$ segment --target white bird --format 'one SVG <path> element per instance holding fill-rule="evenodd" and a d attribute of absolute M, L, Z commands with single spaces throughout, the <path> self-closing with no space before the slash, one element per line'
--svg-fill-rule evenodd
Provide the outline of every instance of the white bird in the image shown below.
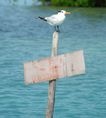
<path fill-rule="evenodd" d="M 61 25 L 65 19 L 65 15 L 68 14 L 70 14 L 70 12 L 66 12 L 65 10 L 60 10 L 62 11 L 58 11 L 58 13 L 50 16 L 51 17 L 43 17 L 39 16 L 38 18 L 39 18 L 45 21 L 49 24 L 55 27 L 55 29 L 58 33 L 60 30 L 59 29 L 59 25 Z"/>

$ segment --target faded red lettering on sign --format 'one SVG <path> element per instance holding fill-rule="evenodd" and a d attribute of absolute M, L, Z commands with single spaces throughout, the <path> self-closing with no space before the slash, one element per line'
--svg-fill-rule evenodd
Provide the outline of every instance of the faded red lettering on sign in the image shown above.
<path fill-rule="evenodd" d="M 72 53 L 69 53 L 57 56 L 52 57 L 37 61 L 28 62 L 24 64 L 24 69 L 25 83 L 27 84 L 41 82 L 45 81 L 50 80 L 56 79 L 68 76 L 72 76 L 80 74 L 84 74 L 85 72 L 85 66 L 83 52 L 81 49 L 81 51 L 77 51 Z"/>

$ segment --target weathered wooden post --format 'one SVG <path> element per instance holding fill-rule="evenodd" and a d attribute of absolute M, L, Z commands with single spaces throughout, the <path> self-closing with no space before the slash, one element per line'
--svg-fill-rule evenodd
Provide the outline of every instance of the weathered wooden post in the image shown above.
<path fill-rule="evenodd" d="M 53 80 L 49 81 L 48 95 L 48 107 L 46 115 L 46 118 L 53 118 L 54 107 L 55 101 L 55 94 L 56 84 L 56 80 Z M 52 54 L 51 55 L 52 57 L 57 55 L 58 41 L 58 32 L 55 31 L 53 34 L 52 48 Z"/>
<path fill-rule="evenodd" d="M 67 77 L 69 77 L 82 74 L 85 74 L 85 68 L 84 57 L 83 50 L 79 50 L 74 52 L 64 54 L 56 56 L 57 55 L 58 39 L 58 32 L 54 32 L 53 35 L 52 53 L 51 55 L 52 57 L 47 58 L 35 61 L 32 61 L 24 63 L 24 69 L 25 83 L 28 84 L 36 83 L 40 82 L 49 81 L 48 99 L 48 107 L 46 115 L 46 118 L 53 118 L 54 107 L 55 101 L 55 95 L 56 83 L 56 79 L 57 79 L 69 76 Z"/>

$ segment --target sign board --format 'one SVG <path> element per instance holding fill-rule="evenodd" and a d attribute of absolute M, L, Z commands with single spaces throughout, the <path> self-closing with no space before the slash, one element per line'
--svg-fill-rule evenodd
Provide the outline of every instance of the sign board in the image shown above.
<path fill-rule="evenodd" d="M 25 83 L 28 84 L 41 82 L 50 80 L 62 78 L 68 76 L 72 76 L 82 74 L 86 73 L 85 72 L 85 66 L 83 52 L 81 49 L 80 51 L 76 51 L 72 53 L 69 53 L 56 56 L 44 59 L 41 60 L 28 62 L 24 64 L 24 69 Z"/>

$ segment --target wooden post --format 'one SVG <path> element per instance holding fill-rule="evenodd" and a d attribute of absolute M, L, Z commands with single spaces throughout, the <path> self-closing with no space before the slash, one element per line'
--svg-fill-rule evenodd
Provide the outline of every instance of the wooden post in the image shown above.
<path fill-rule="evenodd" d="M 49 84 L 48 95 L 48 107 L 46 115 L 46 118 L 53 118 L 54 107 L 55 101 L 55 94 L 56 84 L 56 80 L 51 80 L 50 82 L 49 80 Z M 57 55 L 58 41 L 58 32 L 55 31 L 53 34 L 53 38 L 52 47 L 52 52 L 51 56 L 56 56 Z"/>

